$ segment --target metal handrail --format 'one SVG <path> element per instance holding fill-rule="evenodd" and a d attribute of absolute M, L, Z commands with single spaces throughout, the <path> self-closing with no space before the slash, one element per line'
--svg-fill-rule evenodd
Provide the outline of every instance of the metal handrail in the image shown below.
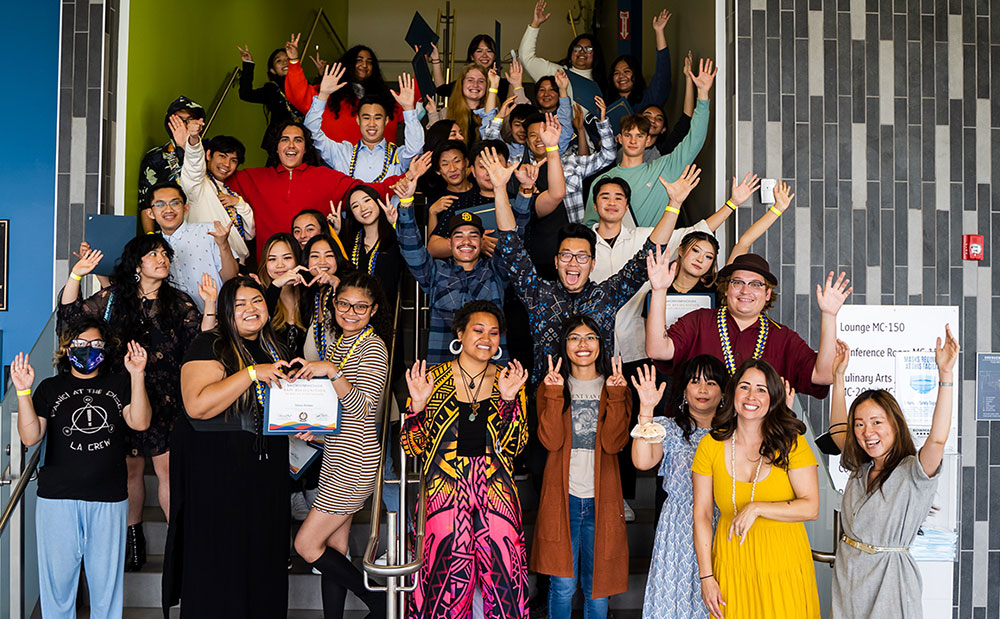
<path fill-rule="evenodd" d="M 242 71 L 241 65 L 237 65 L 234 69 L 227 84 L 218 100 L 214 105 L 211 113 L 202 131 L 202 135 L 207 135 L 211 125 L 228 94 L 231 90 L 235 81 Z"/>
<path fill-rule="evenodd" d="M 812 557 L 815 562 L 826 563 L 833 567 L 836 557 L 836 551 L 840 538 L 840 530 L 841 526 L 840 513 L 838 510 L 834 510 L 834 527 L 833 529 L 834 547 L 832 552 L 825 552 L 812 549 Z"/>
<path fill-rule="evenodd" d="M 26 490 L 28 483 L 34 478 L 34 474 L 37 467 L 41 451 L 41 449 L 36 449 L 31 457 L 22 473 L 17 478 L 17 483 L 13 489 L 6 505 L 0 517 L 0 536 L 2 536 L 6 528 L 17 505 L 22 498 Z"/>
<path fill-rule="evenodd" d="M 336 30 L 322 6 L 317 11 L 317 12 L 304 45 L 300 49 L 300 57 L 308 54 L 309 45 L 321 18 L 325 21 L 335 41 L 340 47 L 340 51 L 338 57 L 347 51 L 347 47 L 340 38 Z"/>

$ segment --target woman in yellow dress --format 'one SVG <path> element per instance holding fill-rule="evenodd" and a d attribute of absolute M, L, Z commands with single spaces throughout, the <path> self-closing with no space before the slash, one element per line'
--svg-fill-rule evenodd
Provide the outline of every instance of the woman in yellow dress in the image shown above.
<path fill-rule="evenodd" d="M 817 518 L 819 503 L 817 462 L 804 436 L 806 426 L 788 409 L 786 385 L 769 363 L 758 359 L 749 359 L 739 366 L 727 387 L 723 405 L 715 417 L 712 431 L 700 443 L 693 460 L 694 516 L 694 540 L 703 599 L 711 617 L 745 619 L 820 618 L 818 594 L 809 542 L 803 522 Z M 712 541 L 713 509 L 717 504 L 720 514 Z"/>

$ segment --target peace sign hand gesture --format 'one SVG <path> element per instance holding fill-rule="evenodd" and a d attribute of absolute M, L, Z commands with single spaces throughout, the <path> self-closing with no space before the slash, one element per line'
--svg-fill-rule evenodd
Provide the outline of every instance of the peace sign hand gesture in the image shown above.
<path fill-rule="evenodd" d="M 300 33 L 291 35 L 289 40 L 285 44 L 285 49 L 287 57 L 290 62 L 299 60 L 299 54 L 298 49 L 300 37 Z"/>
<path fill-rule="evenodd" d="M 562 356 L 558 359 L 555 365 L 553 365 L 552 354 L 547 355 L 548 371 L 542 382 L 547 385 L 560 387 L 564 385 L 564 379 L 560 372 L 562 361 Z"/>
<path fill-rule="evenodd" d="M 609 387 L 627 387 L 627 382 L 624 377 L 622 370 L 622 366 L 623 364 L 621 355 L 611 357 L 612 375 L 607 378 L 606 385 Z"/>
<path fill-rule="evenodd" d="M 335 204 L 331 199 L 330 204 L 330 208 L 331 212 L 327 215 L 327 221 L 329 222 L 335 233 L 339 234 L 341 230 L 343 221 L 341 216 L 342 208 L 342 201 Z"/>
<path fill-rule="evenodd" d="M 388 221 L 391 226 L 395 227 L 398 217 L 398 210 L 396 206 L 391 203 L 391 194 L 387 194 L 384 202 L 380 200 L 377 202 L 385 214 Z"/>
<path fill-rule="evenodd" d="M 251 54 L 249 50 L 249 45 L 245 44 L 243 47 L 237 46 L 237 48 L 240 53 L 242 62 L 254 62 Z"/>

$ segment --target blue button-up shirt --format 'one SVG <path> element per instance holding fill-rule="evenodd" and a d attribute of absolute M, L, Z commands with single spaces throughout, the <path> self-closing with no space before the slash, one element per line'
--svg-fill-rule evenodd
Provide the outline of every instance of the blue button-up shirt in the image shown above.
<path fill-rule="evenodd" d="M 222 262 L 219 246 L 209 232 L 214 230 L 214 224 L 184 222 L 172 235 L 162 234 L 175 253 L 170 265 L 170 273 L 173 285 L 188 294 L 196 304 L 200 312 L 204 312 L 204 302 L 199 295 L 198 288 L 203 273 L 207 273 L 216 280 L 217 289 L 221 289 L 223 283 L 220 274 L 222 267 Z"/>

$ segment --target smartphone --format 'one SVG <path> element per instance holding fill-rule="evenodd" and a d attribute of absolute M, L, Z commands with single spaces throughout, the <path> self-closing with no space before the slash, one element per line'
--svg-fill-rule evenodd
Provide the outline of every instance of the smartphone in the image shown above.
<path fill-rule="evenodd" d="M 511 52 L 512 63 L 517 61 L 517 54 L 516 50 L 512 49 Z"/>

